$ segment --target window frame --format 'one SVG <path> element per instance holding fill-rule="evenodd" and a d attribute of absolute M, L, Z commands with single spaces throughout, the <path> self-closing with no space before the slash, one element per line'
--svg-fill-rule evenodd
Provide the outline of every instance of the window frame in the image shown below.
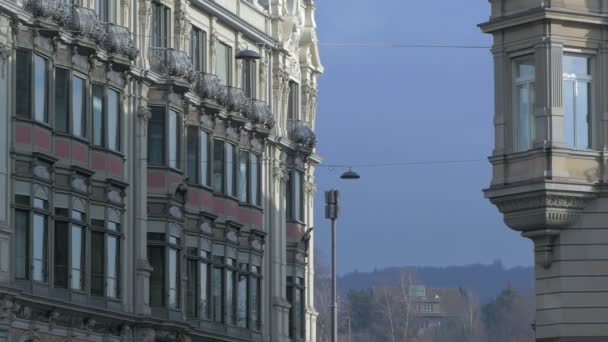
<path fill-rule="evenodd" d="M 172 46 L 171 37 L 171 25 L 172 21 L 171 14 L 171 9 L 160 2 L 160 1 L 154 0 L 151 3 L 151 7 L 150 42 L 150 46 L 154 48 L 169 48 Z"/>
<path fill-rule="evenodd" d="M 588 150 L 593 148 L 593 131 L 594 111 L 595 107 L 593 102 L 594 98 L 594 59 L 592 54 L 578 52 L 564 51 L 562 58 L 564 59 L 569 56 L 583 58 L 586 60 L 587 74 L 568 73 L 564 70 L 565 62 L 562 62 L 562 86 L 564 114 L 564 141 L 567 146 L 575 149 Z M 577 136 L 578 109 L 577 111 L 578 87 L 580 83 L 587 85 L 587 133 L 587 140 L 585 146 L 580 145 Z M 567 116 L 565 105 L 566 91 L 565 86 L 567 81 L 573 82 L 573 95 L 572 102 L 573 112 L 572 143 L 568 143 Z"/>
<path fill-rule="evenodd" d="M 232 61 L 233 63 L 232 54 L 232 47 L 228 44 L 218 40 L 217 43 L 216 59 L 215 63 L 216 67 L 215 73 L 219 79 L 221 84 L 227 86 L 232 86 L 233 82 L 232 77 L 233 79 L 233 68 Z M 220 55 L 217 51 L 221 48 L 226 48 L 225 64 L 226 62 L 226 80 L 222 79 L 220 73 L 218 69 Z"/>
<path fill-rule="evenodd" d="M 152 233 L 148 232 L 147 237 L 148 260 L 150 260 L 150 248 L 157 248 L 161 249 L 163 258 L 163 266 L 161 272 L 161 280 L 162 288 L 161 305 L 153 305 L 153 294 L 151 290 L 149 301 L 151 307 L 156 307 L 176 311 L 182 311 L 182 302 L 181 275 L 183 254 L 182 241 L 182 234 L 176 235 L 172 234 L 172 231 L 182 231 L 182 228 L 178 228 L 178 224 L 170 223 L 171 226 L 166 228 L 164 232 L 160 233 Z M 175 251 L 175 288 L 171 288 L 171 253 Z M 150 234 L 163 234 L 163 240 L 153 239 Z M 171 290 L 175 290 L 175 302 L 171 302 Z M 155 269 L 151 272 L 154 273 Z M 153 264 L 149 261 L 151 265 Z"/>
<path fill-rule="evenodd" d="M 182 136 L 181 134 L 183 129 L 182 118 L 182 114 L 180 110 L 172 106 L 153 104 L 149 105 L 152 115 L 152 116 L 148 122 L 147 147 L 147 160 L 149 166 L 168 168 L 180 172 L 185 171 L 181 168 L 184 166 L 182 152 L 183 147 Z M 162 110 L 162 130 L 163 134 L 160 142 L 162 155 L 160 162 L 152 162 L 151 154 L 152 148 L 150 148 L 152 139 L 154 139 L 151 128 L 152 124 L 160 120 L 154 120 L 155 109 Z M 170 159 L 171 155 L 170 150 L 171 130 L 171 113 L 175 113 L 175 126 L 176 132 L 174 132 L 175 146 L 176 150 L 175 152 L 176 160 L 173 166 Z"/>
<path fill-rule="evenodd" d="M 246 59 L 242 61 L 242 64 L 241 87 L 245 96 L 251 99 L 257 99 L 257 64 L 255 60 L 248 60 Z"/>
<path fill-rule="evenodd" d="M 90 141 L 92 146 L 100 147 L 113 152 L 122 153 L 122 91 L 116 87 L 104 83 L 92 81 L 90 85 L 91 91 L 90 111 L 91 117 L 91 128 Z M 100 136 L 101 142 L 98 144 L 95 140 L 96 136 L 95 107 L 95 88 L 97 87 L 101 89 L 101 125 Z M 116 127 L 110 127 L 110 92 L 114 92 L 116 95 Z M 111 132 L 116 132 L 114 143 L 112 143 L 112 139 L 110 139 Z M 115 148 L 111 147 L 114 144 Z"/>
<path fill-rule="evenodd" d="M 206 31 L 195 25 L 191 25 L 190 39 L 189 44 L 189 49 L 191 61 L 193 65 L 195 71 L 204 72 L 206 71 L 207 53 L 207 48 L 206 43 L 207 39 L 207 35 Z"/>
<path fill-rule="evenodd" d="M 535 127 L 536 83 L 536 74 L 535 55 L 524 55 L 526 56 L 518 57 L 513 59 L 513 84 L 512 88 L 514 113 L 514 151 L 521 152 L 532 149 L 535 137 Z M 521 116 L 519 102 L 519 95 L 518 91 L 521 86 L 528 90 L 528 130 L 526 138 L 528 142 L 527 146 L 520 145 L 521 132 L 520 131 Z M 534 75 L 530 77 L 524 76 L 519 77 L 519 65 L 528 62 L 534 67 Z"/>

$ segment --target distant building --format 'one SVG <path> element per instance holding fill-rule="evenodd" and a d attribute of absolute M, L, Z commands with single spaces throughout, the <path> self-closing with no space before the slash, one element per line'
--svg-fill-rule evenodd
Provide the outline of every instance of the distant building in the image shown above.
<path fill-rule="evenodd" d="M 537 341 L 551 342 L 564 341 L 608 341 L 608 200 L 606 195 L 608 176 L 607 158 L 608 144 L 608 31 L 608 2 L 601 0 L 490 0 L 491 16 L 489 21 L 480 25 L 483 31 L 493 36 L 495 103 L 494 120 L 495 141 L 491 161 L 493 173 L 491 184 L 485 191 L 486 197 L 503 213 L 505 224 L 533 242 L 535 263 L 536 317 L 533 324 Z"/>
<path fill-rule="evenodd" d="M 276 342 L 315 341 L 316 314 L 313 302 L 313 262 L 312 247 L 314 171 L 321 158 L 315 153 L 315 122 L 318 75 L 323 71 L 317 47 L 314 0 L 0 0 L 0 342 L 100 341 L 165 342 L 257 341 Z"/>

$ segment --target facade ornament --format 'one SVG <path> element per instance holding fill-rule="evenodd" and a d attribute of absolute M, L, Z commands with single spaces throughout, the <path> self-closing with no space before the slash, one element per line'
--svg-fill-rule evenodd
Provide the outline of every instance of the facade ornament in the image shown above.
<path fill-rule="evenodd" d="M 136 334 L 136 341 L 141 342 L 155 342 L 156 335 L 156 331 L 154 329 L 147 327 L 143 328 L 138 328 Z"/>
<path fill-rule="evenodd" d="M 81 328 L 87 332 L 87 336 L 88 335 L 92 334 L 96 324 L 96 320 L 94 318 L 90 317 L 83 320 L 82 326 Z"/>
<path fill-rule="evenodd" d="M 140 120 L 140 125 L 142 136 L 145 137 L 147 136 L 148 122 L 151 118 L 152 114 L 151 115 L 151 110 L 146 106 L 140 106 L 138 109 L 137 115 Z"/>
<path fill-rule="evenodd" d="M 54 330 L 55 327 L 60 316 L 60 313 L 56 309 L 52 309 L 47 315 L 49 327 L 49 330 Z"/>
<path fill-rule="evenodd" d="M 126 324 L 123 324 L 120 329 L 120 333 L 121 341 L 128 341 L 132 339 L 132 330 L 130 326 Z"/>
<path fill-rule="evenodd" d="M 11 47 L 7 44 L 3 42 L 0 42 L 0 78 L 4 79 L 6 74 L 6 70 L 8 67 L 8 61 L 12 51 Z"/>
<path fill-rule="evenodd" d="M 15 303 L 12 297 L 7 295 L 4 295 L 0 300 L 0 322 L 7 323 L 11 322 L 15 317 Z"/>

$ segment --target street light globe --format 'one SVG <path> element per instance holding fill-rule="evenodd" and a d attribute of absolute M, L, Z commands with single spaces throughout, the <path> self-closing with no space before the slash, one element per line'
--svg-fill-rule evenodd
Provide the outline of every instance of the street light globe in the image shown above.
<path fill-rule="evenodd" d="M 354 171 L 353 172 L 352 168 L 349 168 L 349 170 L 343 173 L 340 177 L 342 179 L 349 180 L 353 180 L 360 179 L 360 175 Z"/>

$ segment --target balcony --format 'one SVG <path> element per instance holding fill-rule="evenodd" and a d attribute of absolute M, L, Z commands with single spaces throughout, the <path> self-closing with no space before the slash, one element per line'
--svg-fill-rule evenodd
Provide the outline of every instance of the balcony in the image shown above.
<path fill-rule="evenodd" d="M 196 73 L 189 57 L 186 53 L 172 48 L 151 47 L 150 49 L 149 60 L 151 70 L 166 77 L 179 78 L 186 79 L 190 84 L 196 79 Z"/>
<path fill-rule="evenodd" d="M 28 11 L 32 13 L 34 17 L 38 18 L 49 19 L 57 23 L 59 26 L 66 27 L 70 26 L 71 22 L 73 5 L 60 0 L 26 0 L 24 3 L 24 8 Z"/>
<path fill-rule="evenodd" d="M 135 60 L 139 54 L 139 50 L 137 49 L 129 31 L 126 27 L 109 23 L 105 25 L 105 35 L 103 45 L 108 52 L 120 54 L 126 56 L 131 60 Z"/>
<path fill-rule="evenodd" d="M 262 101 L 256 100 L 250 100 L 252 109 L 251 109 L 249 118 L 253 123 L 260 124 L 265 126 L 269 129 L 273 128 L 275 124 L 275 119 L 273 114 L 268 104 Z"/>
<path fill-rule="evenodd" d="M 242 89 L 234 87 L 225 86 L 226 94 L 226 99 L 224 103 L 228 111 L 239 112 L 243 114 L 247 117 L 251 117 L 252 108 L 251 101 L 245 95 Z"/>
<path fill-rule="evenodd" d="M 199 96 L 204 99 L 210 99 L 215 101 L 219 103 L 225 103 L 226 99 L 226 94 L 225 89 L 220 83 L 219 79 L 216 75 L 200 72 L 198 75 L 196 84 L 195 89 Z"/>
<path fill-rule="evenodd" d="M 298 120 L 291 120 L 288 134 L 290 139 L 295 143 L 301 146 L 311 149 L 315 147 L 317 142 L 316 135 L 312 129 L 309 123 L 304 121 Z"/>
<path fill-rule="evenodd" d="M 97 43 L 101 43 L 104 41 L 105 33 L 104 25 L 99 21 L 95 12 L 91 9 L 72 5 L 72 12 L 71 25 L 70 29 L 76 32 L 76 34 L 93 40 Z"/>

